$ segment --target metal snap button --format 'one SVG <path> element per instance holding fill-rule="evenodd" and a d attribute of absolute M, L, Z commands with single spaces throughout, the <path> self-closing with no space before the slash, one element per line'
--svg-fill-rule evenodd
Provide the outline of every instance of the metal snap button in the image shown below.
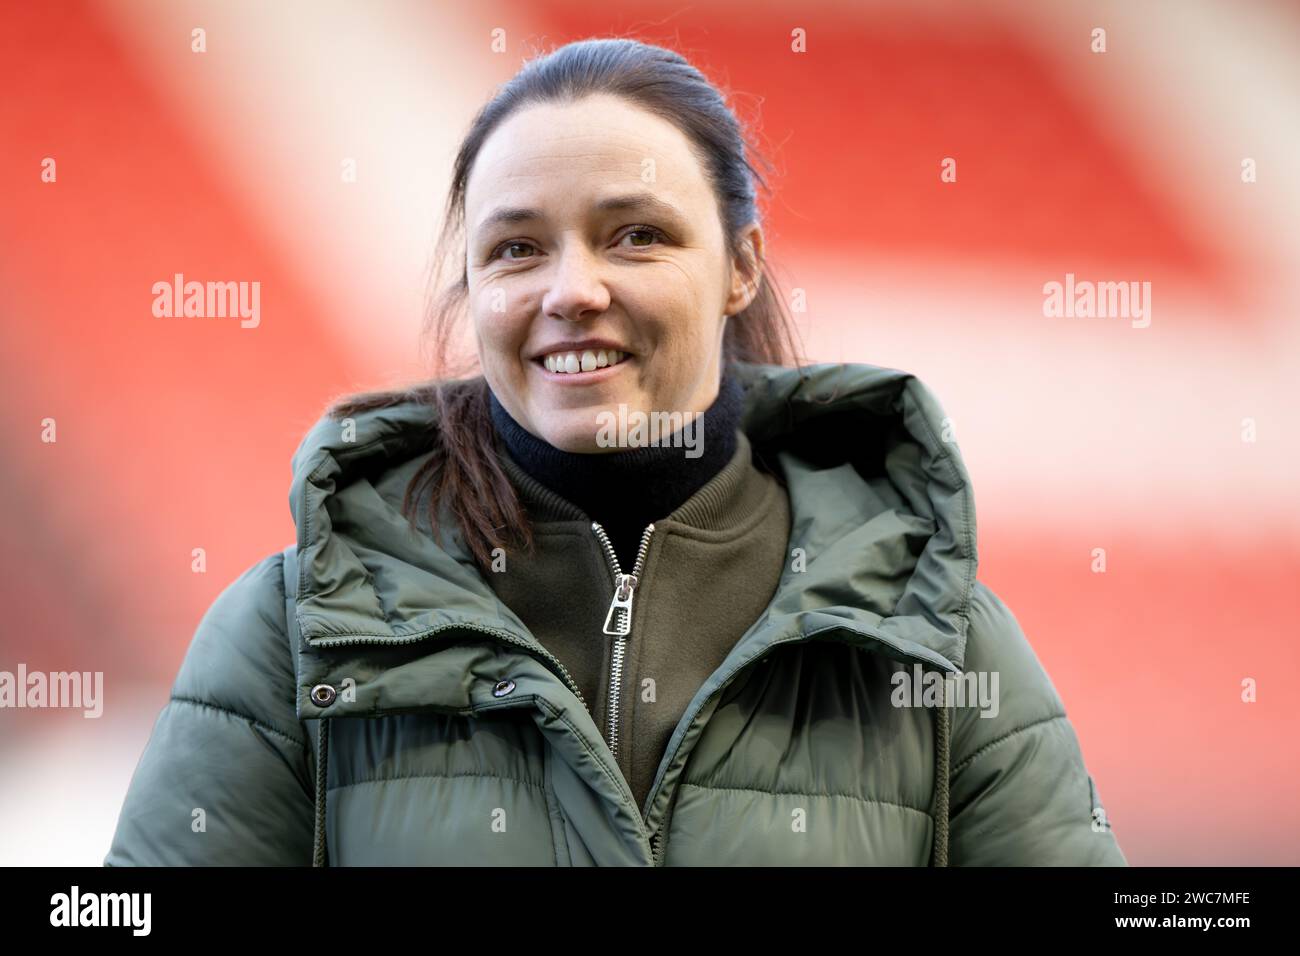
<path fill-rule="evenodd" d="M 335 700 L 336 696 L 336 691 L 332 686 L 325 684 L 318 684 L 311 689 L 310 693 L 310 697 L 313 702 L 319 706 L 327 706 Z"/>
<path fill-rule="evenodd" d="M 493 690 L 494 697 L 502 697 L 511 693 L 515 688 L 515 683 L 511 680 L 507 679 L 503 679 L 496 684 Z"/>

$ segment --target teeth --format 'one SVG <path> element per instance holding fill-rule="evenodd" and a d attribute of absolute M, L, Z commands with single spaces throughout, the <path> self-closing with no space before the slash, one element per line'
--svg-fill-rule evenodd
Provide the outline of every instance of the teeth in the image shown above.
<path fill-rule="evenodd" d="M 554 353 L 544 356 L 543 365 L 548 371 L 571 374 L 581 372 L 588 372 L 616 364 L 624 359 L 627 353 L 617 350 L 600 349 L 577 352 Z"/>

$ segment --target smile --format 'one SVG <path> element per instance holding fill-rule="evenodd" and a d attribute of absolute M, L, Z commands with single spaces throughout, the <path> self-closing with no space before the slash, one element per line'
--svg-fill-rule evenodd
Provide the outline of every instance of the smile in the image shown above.
<path fill-rule="evenodd" d="M 580 375 L 593 372 L 622 363 L 629 357 L 629 353 L 611 349 L 586 350 L 549 353 L 537 361 L 549 372 L 560 375 Z"/>
<path fill-rule="evenodd" d="M 581 351 L 553 352 L 533 361 L 546 371 L 546 377 L 553 381 L 573 383 L 600 381 L 617 373 L 633 356 L 627 352 L 610 349 L 586 349 Z"/>

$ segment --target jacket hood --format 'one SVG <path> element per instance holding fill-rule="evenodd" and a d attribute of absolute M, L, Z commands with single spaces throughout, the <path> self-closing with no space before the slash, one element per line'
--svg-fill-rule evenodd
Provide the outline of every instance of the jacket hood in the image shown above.
<path fill-rule="evenodd" d="M 745 392 L 742 427 L 761 461 L 781 474 L 791 500 L 790 560 L 767 611 L 738 642 L 732 655 L 757 656 L 776 643 L 820 636 L 863 642 L 895 659 L 955 671 L 962 667 L 977 560 L 973 495 L 957 445 L 943 439 L 943 412 L 921 381 L 906 372 L 861 364 L 818 364 L 798 369 L 737 362 L 734 368 Z M 316 649 L 349 644 L 407 644 L 446 632 L 492 631 L 563 670 L 482 578 L 449 515 L 434 539 L 424 518 L 415 530 L 400 513 L 403 487 L 428 455 L 437 424 L 432 406 L 409 400 L 340 421 L 323 416 L 303 439 L 294 455 L 290 502 L 297 529 L 295 610 L 297 627 L 307 647 Z M 318 716 L 318 708 L 300 694 L 300 717 Z"/>

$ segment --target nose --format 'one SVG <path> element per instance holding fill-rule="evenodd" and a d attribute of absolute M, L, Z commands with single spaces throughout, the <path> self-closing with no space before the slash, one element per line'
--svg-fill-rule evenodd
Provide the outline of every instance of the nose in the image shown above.
<path fill-rule="evenodd" d="M 609 291 L 601 274 L 601 261 L 579 242 L 569 242 L 556 257 L 554 268 L 550 277 L 550 286 L 543 299 L 543 312 L 549 317 L 578 321 L 592 317 L 608 309 L 610 302 Z"/>

